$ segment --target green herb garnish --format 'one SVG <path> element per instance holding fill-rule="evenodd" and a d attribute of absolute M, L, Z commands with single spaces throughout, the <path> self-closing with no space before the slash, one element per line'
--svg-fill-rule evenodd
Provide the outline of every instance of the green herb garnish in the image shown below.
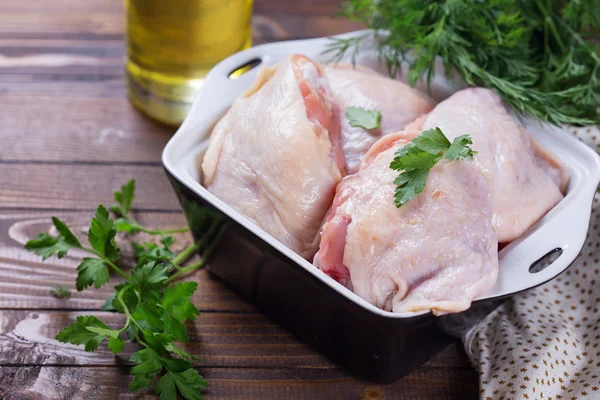
<path fill-rule="evenodd" d="M 56 298 L 58 299 L 62 299 L 69 300 L 71 297 L 71 292 L 69 288 L 63 285 L 53 285 L 50 292 L 51 296 Z"/>
<path fill-rule="evenodd" d="M 138 223 L 130 214 L 131 206 L 135 197 L 135 180 L 131 180 L 121 187 L 121 191 L 116 191 L 114 194 L 114 198 L 116 203 L 111 206 L 111 211 L 116 215 L 120 217 L 115 222 L 115 228 L 120 232 L 124 232 L 133 233 L 142 232 L 153 235 L 166 235 L 190 231 L 188 227 L 179 228 L 170 230 L 150 229 Z"/>
<path fill-rule="evenodd" d="M 24 247 L 45 259 L 55 254 L 61 259 L 73 248 L 89 253 L 91 257 L 85 257 L 77 268 L 76 289 L 81 291 L 91 286 L 100 288 L 110 281 L 110 271 L 114 272 L 124 277 L 124 282 L 115 286 L 115 291 L 103 305 L 102 310 L 119 312 L 127 316 L 124 325 L 117 329 L 110 327 L 93 315 L 80 316 L 57 334 L 56 339 L 62 342 L 85 346 L 85 351 L 95 351 L 103 341 L 107 340 L 107 346 L 115 354 L 121 353 L 126 341 L 139 343 L 144 348 L 130 356 L 130 361 L 136 363 L 130 372 L 135 378 L 128 389 L 135 391 L 151 386 L 157 376 L 161 378 L 156 382 L 154 391 L 163 400 L 177 400 L 178 393 L 187 400 L 202 400 L 200 390 L 208 388 L 208 384 L 194 368 L 191 362 L 198 359 L 176 345 L 176 341 L 187 342 L 189 338 L 184 322 L 194 320 L 201 313 L 190 300 L 198 286 L 196 282 L 173 282 L 184 275 L 203 267 L 222 231 L 220 217 L 196 211 L 206 221 L 212 221 L 204 237 L 177 254 L 169 249 L 175 239 L 168 233 L 185 232 L 188 228 L 169 230 L 150 229 L 139 224 L 130 214 L 135 192 L 135 181 L 131 180 L 115 194 L 116 204 L 110 208 L 120 218 L 116 221 L 111 219 L 106 208 L 100 204 L 91 222 L 88 234 L 89 247 L 82 244 L 65 223 L 56 217 L 51 218 L 59 235 L 53 237 L 47 233 L 40 233 L 37 238 L 27 242 Z M 118 230 L 131 233 L 142 232 L 162 236 L 160 243 L 133 243 L 138 264 L 128 273 L 118 265 L 121 251 L 115 240 Z M 187 266 L 180 265 L 201 248 L 204 252 L 201 261 Z M 57 286 L 52 289 L 52 295 L 61 298 L 70 298 L 69 288 Z"/>
<path fill-rule="evenodd" d="M 392 77 L 401 72 L 403 61 L 408 62 L 408 77 L 412 86 L 423 77 L 429 84 L 435 72 L 436 60 L 441 60 L 449 77 L 456 73 L 469 86 L 481 86 L 493 89 L 518 113 L 554 123 L 583 125 L 599 123 L 598 100 L 600 93 L 600 42 L 598 36 L 600 25 L 600 3 L 596 0 L 536 0 L 530 1 L 492 0 L 347 0 L 341 15 L 364 23 L 377 32 L 376 37 L 380 57 L 385 61 Z M 330 50 L 338 61 L 348 52 L 355 61 L 359 43 L 367 36 L 332 40 Z"/>
<path fill-rule="evenodd" d="M 397 171 L 402 171 L 393 182 L 396 186 L 394 196 L 396 206 L 399 208 L 424 190 L 429 172 L 442 158 L 449 160 L 471 160 L 477 152 L 472 150 L 468 145 L 473 143 L 468 134 L 457 137 L 451 143 L 439 128 L 424 130 L 421 135 L 416 137 L 410 142 L 396 151 L 394 159 L 390 164 L 390 168 Z"/>
<path fill-rule="evenodd" d="M 371 110 L 365 109 L 361 107 L 347 107 L 345 110 L 345 115 L 351 127 L 359 127 L 367 129 L 374 129 L 380 127 L 381 113 L 377 110 Z"/>

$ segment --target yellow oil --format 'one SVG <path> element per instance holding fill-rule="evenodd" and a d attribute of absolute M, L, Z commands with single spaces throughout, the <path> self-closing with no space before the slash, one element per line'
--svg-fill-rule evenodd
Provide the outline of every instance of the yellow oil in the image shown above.
<path fill-rule="evenodd" d="M 161 122 L 171 125 L 178 125 L 183 121 L 195 94 L 207 73 L 216 63 L 230 55 L 251 45 L 251 26 L 252 0 L 125 0 L 126 15 L 128 96 L 133 105 L 144 113 Z"/>

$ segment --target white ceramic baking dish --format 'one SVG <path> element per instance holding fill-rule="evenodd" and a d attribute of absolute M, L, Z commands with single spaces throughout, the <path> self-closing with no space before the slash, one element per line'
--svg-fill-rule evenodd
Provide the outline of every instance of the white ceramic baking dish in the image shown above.
<path fill-rule="evenodd" d="M 333 280 L 209 192 L 200 183 L 200 163 L 213 126 L 241 93 L 247 89 L 262 67 L 276 64 L 290 54 L 299 53 L 321 62 L 327 62 L 329 57 L 323 54 L 330 38 L 313 39 L 273 43 L 254 47 L 231 56 L 214 67 L 206 78 L 185 121 L 164 149 L 162 156 L 163 164 L 179 196 L 195 236 L 200 236 L 203 226 L 196 221 L 200 209 L 212 215 L 221 215 L 231 223 L 236 234 L 223 234 L 209 269 L 276 319 L 319 349 L 346 365 L 357 374 L 381 381 L 390 381 L 405 373 L 430 355 L 411 353 L 412 362 L 405 361 L 412 333 L 419 342 L 428 337 L 421 328 L 435 318 L 428 312 L 395 314 L 375 307 Z M 559 157 L 569 169 L 570 181 L 565 198 L 524 235 L 501 250 L 498 281 L 491 290 L 475 302 L 507 296 L 535 287 L 556 277 L 574 261 L 584 244 L 589 223 L 591 204 L 600 179 L 600 156 L 563 129 L 546 124 L 525 120 L 529 130 L 546 148 Z M 358 350 L 354 346 L 372 337 L 373 332 L 365 332 L 346 346 L 338 346 L 330 336 L 339 330 L 323 334 L 326 329 L 317 324 L 312 328 L 300 327 L 302 316 L 297 312 L 317 312 L 324 307 L 317 302 L 311 311 L 308 300 L 292 306 L 284 304 L 289 300 L 289 291 L 306 298 L 323 292 L 323 301 L 336 303 L 338 308 L 330 310 L 325 314 L 343 311 L 348 318 L 378 327 L 382 335 L 405 335 L 403 340 L 390 338 L 390 342 L 379 347 L 368 349 L 372 354 L 369 362 L 365 361 L 366 354 L 352 360 L 340 353 Z M 362 41 L 356 63 L 380 70 L 374 39 Z M 460 87 L 437 74 L 432 81 L 432 95 L 439 101 Z M 560 254 L 550 265 L 538 272 L 530 272 L 531 267 L 548 253 Z M 234 79 L 230 78 L 231 73 L 248 64 L 259 64 Z M 337 36 L 346 38 L 367 34 L 366 30 Z M 277 268 L 268 268 L 270 258 L 276 259 Z M 380 369 L 379 373 L 369 372 L 369 368 Z M 384 364 L 377 364 L 377 358 L 386 360 Z M 270 301 L 281 303 L 276 308 Z M 281 272 L 280 281 L 273 281 Z"/>

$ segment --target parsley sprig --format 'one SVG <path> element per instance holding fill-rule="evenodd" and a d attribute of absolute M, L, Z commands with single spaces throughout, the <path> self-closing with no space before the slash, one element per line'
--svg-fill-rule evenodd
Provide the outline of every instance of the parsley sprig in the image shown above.
<path fill-rule="evenodd" d="M 52 297 L 54 297 L 58 299 L 62 299 L 69 300 L 71 297 L 71 293 L 70 289 L 66 286 L 62 285 L 53 285 L 51 288 L 50 293 Z"/>
<path fill-rule="evenodd" d="M 118 231 L 132 233 L 143 232 L 152 235 L 166 235 L 190 231 L 188 227 L 179 228 L 170 230 L 150 229 L 138 223 L 130 214 L 131 206 L 135 197 L 135 180 L 131 180 L 121 187 L 121 191 L 116 191 L 114 194 L 114 198 L 116 203 L 111 206 L 111 211 L 116 215 L 120 217 L 115 221 L 115 226 Z"/>
<path fill-rule="evenodd" d="M 347 119 L 350 126 L 355 127 L 361 127 L 365 129 L 375 129 L 380 127 L 381 115 L 380 111 L 376 110 L 371 110 L 360 107 L 347 107 L 345 110 L 345 116 Z"/>
<path fill-rule="evenodd" d="M 398 149 L 393 160 L 390 164 L 390 168 L 397 171 L 403 171 L 393 180 L 396 187 L 394 195 L 395 205 L 399 208 L 424 190 L 429 172 L 441 159 L 452 160 L 471 160 L 476 153 L 468 146 L 473 143 L 469 135 L 458 136 L 451 143 L 441 130 L 437 128 L 426 130 L 416 137 L 409 143 Z"/>
<path fill-rule="evenodd" d="M 110 208 L 120 219 L 112 220 L 105 206 L 99 205 L 91 222 L 88 234 L 89 247 L 82 244 L 65 223 L 56 217 L 51 218 L 59 235 L 53 236 L 47 233 L 40 233 L 37 238 L 27 242 L 25 248 L 46 259 L 55 254 L 61 259 L 73 248 L 89 253 L 90 257 L 84 257 L 77 268 L 76 289 L 81 291 L 91 286 L 99 289 L 110 281 L 111 271 L 124 278 L 124 282 L 117 284 L 113 293 L 103 306 L 101 310 L 121 312 L 126 318 L 124 324 L 118 329 L 110 327 L 93 315 L 78 316 L 75 321 L 65 327 L 56 337 L 58 341 L 84 346 L 86 351 L 95 351 L 103 341 L 107 340 L 107 347 L 115 354 L 122 352 L 126 342 L 135 342 L 143 348 L 130 356 L 130 361 L 136 364 L 130 372 L 135 377 L 129 387 L 131 391 L 137 391 L 151 386 L 156 377 L 160 377 L 153 387 L 162 400 L 176 400 L 178 391 L 187 400 L 202 400 L 201 391 L 210 386 L 191 364 L 198 359 L 178 346 L 176 342 L 188 342 L 189 338 L 184 322 L 195 320 L 200 313 L 191 299 L 198 286 L 196 282 L 175 282 L 182 276 L 203 267 L 223 231 L 220 218 L 214 218 L 203 238 L 176 255 L 170 247 L 175 239 L 168 234 L 187 231 L 188 228 L 169 230 L 150 229 L 139 224 L 130 214 L 135 192 L 135 181 L 131 180 L 115 194 L 116 203 Z M 115 240 L 118 231 L 132 233 L 143 232 L 153 235 L 162 235 L 160 243 L 133 243 L 138 263 L 132 270 L 125 272 L 118 264 L 121 254 Z M 187 266 L 181 265 L 199 250 L 203 250 L 202 258 L 197 262 Z M 67 298 L 71 295 L 67 288 L 57 288 L 52 289 L 57 297 Z"/>
<path fill-rule="evenodd" d="M 430 82 L 435 72 L 437 59 L 441 60 L 449 77 L 456 73 L 468 86 L 484 86 L 495 90 L 516 112 L 553 123 L 583 125 L 600 123 L 597 100 L 600 93 L 600 43 L 597 38 L 600 27 L 600 2 L 596 0 L 541 0 L 525 1 L 503 0 L 455 0 L 451 1 L 429 0 L 346 0 L 341 14 L 352 20 L 360 21 L 375 31 L 379 55 L 386 63 L 391 76 L 400 73 L 404 62 L 408 62 L 408 78 L 413 85 L 420 79 Z M 335 60 L 341 60 L 348 52 L 354 62 L 361 42 L 366 36 L 343 39 L 334 39 L 329 49 Z"/>

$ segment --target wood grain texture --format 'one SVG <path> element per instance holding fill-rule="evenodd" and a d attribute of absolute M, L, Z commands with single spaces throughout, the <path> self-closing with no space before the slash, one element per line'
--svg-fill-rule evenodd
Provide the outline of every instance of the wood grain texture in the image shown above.
<path fill-rule="evenodd" d="M 123 9 L 123 0 L 97 0 L 81 2 L 77 0 L 63 0 L 48 2 L 38 0 L 23 3 L 13 0 L 4 0 L 0 6 L 0 33 L 7 37 L 52 38 L 83 37 L 120 38 L 124 33 L 125 20 Z M 315 25 L 310 22 L 319 19 L 329 19 L 339 11 L 340 0 L 300 1 L 295 2 L 274 0 L 256 0 L 255 5 L 254 19 L 268 18 L 283 28 L 289 37 L 310 37 L 331 35 L 361 28 L 360 24 L 339 18 L 328 24 Z M 315 26 L 319 26 L 319 30 L 315 30 Z"/>
<path fill-rule="evenodd" d="M 154 124 L 135 112 L 126 99 L 123 60 L 125 56 L 122 1 L 99 1 L 83 6 L 78 0 L 66 0 L 50 7 L 45 2 L 35 2 L 33 6 L 26 6 L 10 1 L 0 3 L 0 103 L 3 119 L 0 129 L 3 145 L 0 161 L 68 161 L 159 162 L 161 150 L 175 130 Z M 286 13 L 283 3 L 271 0 L 257 3 L 258 12 L 253 19 L 253 40 L 255 44 L 276 40 L 331 35 L 359 28 L 360 26 L 341 19 L 331 20 L 330 16 L 336 12 L 338 1 L 328 1 L 311 4 L 300 2 L 293 6 L 294 11 Z M 72 29 L 80 36 L 70 35 Z"/>
<path fill-rule="evenodd" d="M 246 400 L 253 399 L 302 400 L 406 400 L 426 399 L 447 400 L 454 399 L 469 400 L 477 398 L 477 386 L 473 383 L 474 371 L 467 369 L 430 368 L 424 365 L 405 378 L 389 385 L 375 385 L 354 379 L 339 369 L 301 368 L 280 369 L 200 368 L 200 372 L 212 385 L 204 398 L 208 399 Z M 0 367 L 0 399 L 13 400 L 58 398 L 66 400 L 81 399 L 152 399 L 148 392 L 128 393 L 127 386 L 132 380 L 128 373 L 129 367 L 84 367 L 27 366 L 25 367 Z"/>
<path fill-rule="evenodd" d="M 47 212 L 13 211 L 0 211 L 0 309 L 82 309 L 95 310 L 99 309 L 112 292 L 112 283 L 100 289 L 76 292 L 74 285 L 77 274 L 76 268 L 83 254 L 74 250 L 62 259 L 52 257 L 43 262 L 40 257 L 27 251 L 23 247 L 27 240 L 33 238 L 40 232 L 55 233 L 51 221 L 51 216 L 56 216 L 65 221 L 82 242 L 86 241 L 85 237 L 93 212 Z M 254 307 L 241 299 L 205 270 L 201 270 L 187 277 L 198 282 L 199 286 L 193 299 L 197 307 L 202 310 L 246 312 L 255 311 Z M 181 227 L 187 225 L 182 213 L 135 213 L 135 217 L 146 226 L 168 229 Z M 119 262 L 126 268 L 132 267 L 134 263 L 131 241 L 145 241 L 153 239 L 145 234 L 138 234 L 132 238 L 125 234 L 119 234 L 118 243 L 122 250 L 122 258 Z M 68 301 L 53 298 L 50 294 L 50 287 L 56 284 L 64 285 L 72 289 L 72 298 Z M 190 234 L 177 234 L 173 250 L 178 251 L 192 243 Z M 112 278 L 115 284 L 121 281 L 118 276 Z"/>
<path fill-rule="evenodd" d="M 0 163 L 0 204 L 5 208 L 62 209 L 66 210 L 95 209 L 98 204 L 111 205 L 114 190 L 130 179 L 136 179 L 136 195 L 135 208 L 142 210 L 180 210 L 179 204 L 161 165 L 100 165 L 14 163 Z M 90 164 L 95 162 L 90 159 Z"/>
<path fill-rule="evenodd" d="M 2 122 L 0 126 L 0 137 L 2 137 L 2 151 L 0 155 L 0 161 L 23 162 L 31 161 L 42 162 L 134 163 L 148 163 L 156 166 L 160 166 L 160 153 L 174 132 L 174 128 L 167 128 L 153 123 L 135 111 L 124 96 L 124 87 L 119 83 L 118 93 L 94 97 L 94 93 L 111 91 L 105 82 L 85 82 L 61 83 L 63 90 L 56 96 L 51 93 L 44 94 L 39 84 L 31 84 L 30 89 L 25 88 L 28 84 L 11 82 L 11 86 L 22 93 L 0 95 L 0 109 L 2 109 Z M 24 94 L 24 90 L 31 90 L 31 95 Z M 7 82 L 0 82 L 1 88 Z"/>
<path fill-rule="evenodd" d="M 202 358 L 200 365 L 214 367 L 273 368 L 338 368 L 333 363 L 272 321 L 260 313 L 227 313 L 203 312 L 196 320 L 187 324 L 190 339 L 189 343 L 181 344 L 182 348 Z M 93 315 L 115 329 L 120 329 L 125 321 L 123 314 L 95 311 L 85 312 L 42 310 L 0 310 L 0 365 L 8 366 L 29 365 L 49 365 L 64 366 L 83 365 L 88 366 L 111 365 L 131 365 L 128 361 L 130 355 L 140 347 L 134 344 L 127 344 L 124 352 L 115 357 L 103 343 L 96 352 L 91 353 L 85 352 L 82 346 L 75 346 L 58 342 L 54 338 L 65 325 L 73 321 L 80 315 Z M 452 353 L 447 350 L 428 362 L 427 366 L 431 368 L 471 368 L 466 357 L 451 357 Z M 455 351 L 456 347 L 449 347 Z"/>
<path fill-rule="evenodd" d="M 306 368 L 313 367 L 328 368 L 334 366 L 309 346 L 299 341 L 295 337 L 261 314 L 257 313 L 248 314 L 203 312 L 194 322 L 188 323 L 189 342 L 180 346 L 203 358 L 202 365 L 217 367 L 255 367 L 276 368 L 299 367 Z M 124 316 L 116 313 L 102 312 L 73 312 L 57 311 L 5 310 L 0 313 L 0 365 L 59 365 L 63 366 L 82 365 L 94 366 L 103 365 L 129 365 L 128 357 L 140 347 L 134 344 L 128 344 L 123 353 L 116 357 L 106 348 L 106 344 L 101 345 L 98 351 L 91 353 L 85 352 L 82 346 L 75 346 L 58 342 L 54 338 L 65 325 L 75 320 L 78 315 L 94 315 L 109 326 L 121 328 L 125 320 Z"/>
<path fill-rule="evenodd" d="M 136 112 L 127 101 L 123 62 L 125 54 L 123 0 L 1 0 L 0 5 L 0 203 L 0 399 L 79 399 L 156 398 L 149 393 L 129 394 L 127 387 L 130 381 L 128 357 L 137 347 L 128 344 L 123 355 L 115 357 L 102 346 L 98 353 L 86 353 L 82 348 L 57 342 L 54 338 L 57 332 L 78 315 L 94 314 L 116 327 L 123 322 L 121 315 L 97 311 L 119 279 L 113 277 L 111 284 L 97 290 L 74 291 L 74 282 L 81 254 L 74 252 L 60 260 L 55 257 L 45 261 L 23 249 L 23 244 L 39 232 L 52 230 L 50 218 L 53 214 L 68 222 L 78 236 L 84 238 L 89 220 L 98 203 L 111 204 L 113 191 L 128 179 L 137 178 L 136 218 L 150 226 L 174 228 L 186 223 L 160 164 L 160 152 L 175 130 L 152 123 Z M 198 367 L 212 385 L 206 399 L 359 399 L 368 400 L 421 399 L 473 399 L 477 397 L 477 378 L 458 341 L 411 374 L 391 385 L 375 385 L 357 380 L 259 312 L 204 270 L 187 277 L 200 283 L 193 300 L 203 314 L 189 326 L 191 339 L 186 348 L 205 359 Z M 253 42 L 257 44 L 276 40 L 325 36 L 361 28 L 360 24 L 332 17 L 338 11 L 340 0 L 312 0 L 302 1 L 256 0 L 253 21 Z M 49 295 L 51 285 L 66 284 L 74 293 L 70 301 L 56 299 Z M 120 235 L 118 240 L 123 249 L 122 267 L 129 268 L 133 263 L 130 238 Z M 189 234 L 179 234 L 173 247 L 180 250 L 192 241 Z"/>

